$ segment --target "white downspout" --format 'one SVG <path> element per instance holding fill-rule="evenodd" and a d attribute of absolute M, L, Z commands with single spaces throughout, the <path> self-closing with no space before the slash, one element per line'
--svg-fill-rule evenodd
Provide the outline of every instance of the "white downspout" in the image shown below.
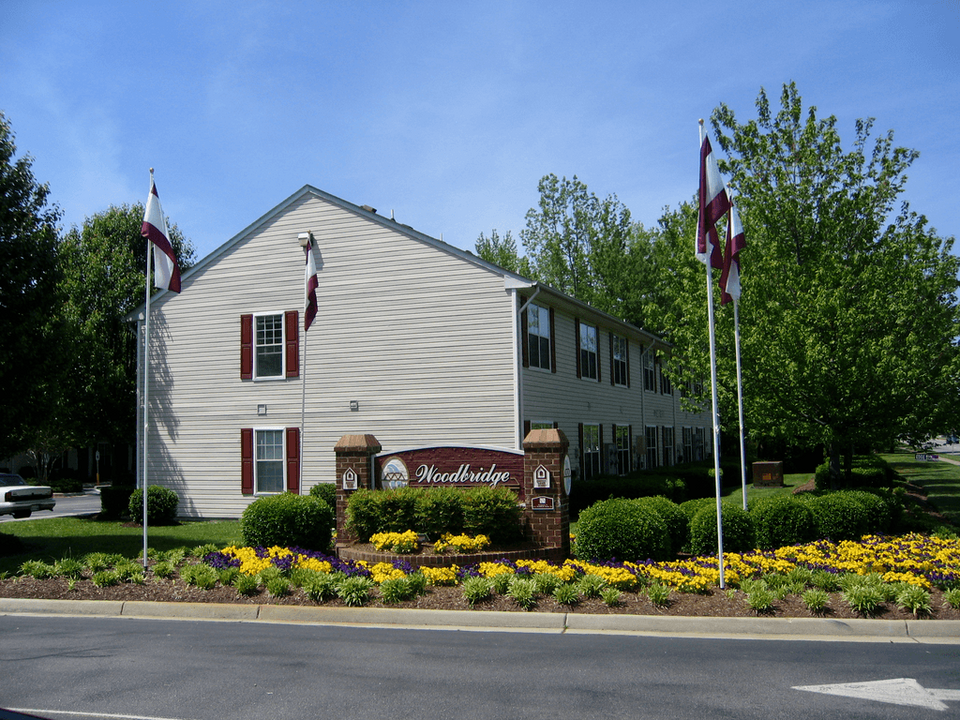
<path fill-rule="evenodd" d="M 522 367 L 521 332 L 520 318 L 530 303 L 540 293 L 540 287 L 533 283 L 518 281 L 514 278 L 504 277 L 505 288 L 511 291 L 512 298 L 513 316 L 512 320 L 514 341 L 513 346 L 515 407 L 516 413 L 514 427 L 516 449 L 522 449 L 523 397 Z M 530 288 L 535 287 L 534 294 L 517 310 L 517 290 Z"/>

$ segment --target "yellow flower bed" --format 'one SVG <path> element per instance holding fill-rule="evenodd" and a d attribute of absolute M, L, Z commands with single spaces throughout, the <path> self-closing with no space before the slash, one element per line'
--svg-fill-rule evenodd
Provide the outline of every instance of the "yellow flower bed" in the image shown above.
<path fill-rule="evenodd" d="M 391 552 L 400 553 L 411 553 L 419 550 L 419 541 L 417 533 L 412 530 L 409 530 L 402 533 L 395 532 L 377 533 L 370 537 L 370 541 L 376 549 L 382 551 L 386 550 Z"/>
<path fill-rule="evenodd" d="M 458 584 L 458 579 L 457 574 L 460 568 L 456 565 L 452 565 L 444 568 L 437 568 L 423 567 L 419 569 L 427 578 L 431 584 L 439 586 L 454 586 Z"/>
<path fill-rule="evenodd" d="M 463 534 L 455 536 L 449 533 L 445 533 L 434 545 L 434 549 L 436 553 L 443 553 L 448 547 L 452 547 L 458 552 L 463 553 L 478 552 L 483 550 L 491 544 L 490 538 L 482 534 L 473 537 Z"/>

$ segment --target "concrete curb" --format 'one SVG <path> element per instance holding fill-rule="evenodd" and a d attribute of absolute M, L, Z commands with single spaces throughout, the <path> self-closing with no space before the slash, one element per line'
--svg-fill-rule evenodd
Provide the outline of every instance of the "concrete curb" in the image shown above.
<path fill-rule="evenodd" d="M 244 622 L 256 622 L 473 631 L 616 634 L 737 639 L 772 639 L 898 642 L 917 642 L 960 644 L 960 620 L 900 620 L 734 617 L 644 616 L 639 615 L 558 613 L 325 607 L 230 604 L 0 598 L 0 615 L 49 615 Z"/>

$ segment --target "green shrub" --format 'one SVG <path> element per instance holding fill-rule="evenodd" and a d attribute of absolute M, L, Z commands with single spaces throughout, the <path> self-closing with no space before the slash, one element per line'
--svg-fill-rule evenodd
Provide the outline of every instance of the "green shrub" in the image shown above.
<path fill-rule="evenodd" d="M 749 511 L 755 526 L 757 547 L 761 549 L 771 549 L 808 542 L 816 539 L 817 529 L 813 513 L 807 505 L 791 496 L 781 495 L 763 499 L 752 505 Z"/>
<path fill-rule="evenodd" d="M 896 601 L 899 607 L 911 611 L 916 617 L 922 614 L 930 614 L 932 610 L 930 593 L 924 588 L 916 585 L 907 585 L 896 594 Z"/>
<path fill-rule="evenodd" d="M 407 577 L 399 577 L 397 578 L 390 578 L 381 582 L 379 589 L 381 600 L 386 604 L 396 604 L 409 599 L 414 596 L 414 592 Z"/>
<path fill-rule="evenodd" d="M 316 497 L 294 495 L 290 493 L 262 497 L 256 500 L 245 509 L 241 517 L 241 535 L 245 544 L 252 547 L 263 546 L 299 547 L 323 552 L 329 549 L 331 538 L 331 529 L 335 521 L 334 512 L 326 502 Z"/>
<path fill-rule="evenodd" d="M 829 600 L 829 594 L 821 589 L 815 588 L 804 591 L 801 595 L 801 599 L 809 611 L 815 615 L 822 614 L 825 610 Z"/>
<path fill-rule="evenodd" d="M 652 509 L 659 515 L 666 525 L 670 541 L 669 554 L 673 555 L 681 551 L 688 541 L 689 537 L 689 522 L 686 515 L 676 503 L 663 496 L 639 498 L 636 502 Z"/>
<path fill-rule="evenodd" d="M 869 583 L 851 584 L 843 593 L 843 599 L 850 607 L 858 613 L 864 616 L 870 616 L 875 614 L 878 610 L 884 599 L 881 589 L 875 585 Z"/>
<path fill-rule="evenodd" d="M 336 509 L 336 483 L 322 482 L 316 484 L 309 489 L 309 496 L 321 499 L 325 502 L 332 508 Z"/>
<path fill-rule="evenodd" d="M 489 598 L 493 591 L 493 581 L 488 578 L 480 576 L 470 576 L 465 579 L 462 584 L 463 595 L 471 607 Z"/>
<path fill-rule="evenodd" d="M 427 488 L 418 499 L 415 510 L 416 520 L 416 529 L 427 536 L 431 540 L 435 540 L 445 533 L 449 533 L 456 536 L 464 532 L 464 493 L 462 489 L 451 487 Z"/>
<path fill-rule="evenodd" d="M 755 549 L 756 544 L 754 524 L 751 515 L 740 506 L 730 503 L 721 503 L 721 514 L 723 529 L 723 547 L 725 552 L 745 552 Z M 705 507 L 698 511 L 691 522 L 690 531 L 690 546 L 693 553 L 699 555 L 716 554 L 718 549 L 717 520 L 715 505 L 711 507 Z"/>
<path fill-rule="evenodd" d="M 303 585 L 303 589 L 313 602 L 322 603 L 337 596 L 337 584 L 340 579 L 336 574 L 323 573 L 319 573 Z"/>
<path fill-rule="evenodd" d="M 463 502 L 464 532 L 470 536 L 485 535 L 495 544 L 509 543 L 518 540 L 521 536 L 521 526 L 522 510 L 513 491 L 505 487 L 475 486 L 463 491 Z"/>
<path fill-rule="evenodd" d="M 640 504 L 637 500 L 610 499 L 596 504 L 584 510 L 580 516 L 577 533 L 578 555 L 580 559 L 601 561 L 615 558 L 622 561 L 640 562 L 647 559 L 662 560 L 669 556 L 669 538 L 666 524 L 658 513 L 650 507 Z"/>
<path fill-rule="evenodd" d="M 151 569 L 156 577 L 162 579 L 170 577 L 174 574 L 175 570 L 174 564 L 166 560 L 159 561 L 153 565 Z"/>
<path fill-rule="evenodd" d="M 284 577 L 274 577 L 264 583 L 270 596 L 278 598 L 280 597 L 284 597 L 290 593 L 290 582 L 288 578 Z"/>
<path fill-rule="evenodd" d="M 255 593 L 259 590 L 259 579 L 257 575 L 239 574 L 233 579 L 233 586 L 236 590 L 238 595 L 251 595 Z"/>
<path fill-rule="evenodd" d="M 609 607 L 615 607 L 620 604 L 621 598 L 621 594 L 620 590 L 614 587 L 606 587 L 601 590 L 600 595 L 602 601 Z"/>
<path fill-rule="evenodd" d="M 114 586 L 120 583 L 120 579 L 117 573 L 111 570 L 102 570 L 102 571 L 94 573 L 92 579 L 93 584 L 98 587 L 107 587 Z"/>
<path fill-rule="evenodd" d="M 859 540 L 868 530 L 869 514 L 863 503 L 846 491 L 837 491 L 804 500 L 810 505 L 817 527 L 817 531 L 819 539 L 829 539 L 835 542 L 846 540 Z"/>
<path fill-rule="evenodd" d="M 774 592 L 765 588 L 760 588 L 755 590 L 747 596 L 747 604 L 755 613 L 760 614 L 772 612 L 776 596 Z"/>
<path fill-rule="evenodd" d="M 378 532 L 404 532 L 416 527 L 416 510 L 418 498 L 422 493 L 422 489 L 406 486 L 393 489 L 379 491 L 377 500 L 379 521 Z"/>
<path fill-rule="evenodd" d="M 689 524 L 700 510 L 707 507 L 713 508 L 715 513 L 716 501 L 715 497 L 704 497 L 686 501 L 680 504 L 680 508 L 687 518 Z"/>
<path fill-rule="evenodd" d="M 208 565 L 200 564 L 185 565 L 180 570 L 180 576 L 182 580 L 188 584 L 205 590 L 209 590 L 216 586 L 219 578 L 216 570 Z"/>
<path fill-rule="evenodd" d="M 882 534 L 888 532 L 891 526 L 891 513 L 889 507 L 880 496 L 865 490 L 859 489 L 846 491 L 848 495 L 861 504 L 865 514 L 865 527 L 867 533 L 878 533 Z"/>
<path fill-rule="evenodd" d="M 557 586 L 552 593 L 555 601 L 561 605 L 573 606 L 580 602 L 580 596 L 576 586 L 573 584 L 564 583 Z"/>
<path fill-rule="evenodd" d="M 382 491 L 378 491 L 362 488 L 352 492 L 349 498 L 346 511 L 346 527 L 357 535 L 360 542 L 368 542 L 370 537 L 374 534 L 381 531 L 378 499 Z M 409 527 L 402 530 L 410 529 Z"/>
<path fill-rule="evenodd" d="M 599 597 L 604 588 L 608 586 L 605 579 L 599 575 L 587 574 L 581 577 L 577 582 L 578 590 L 584 597 L 591 598 Z"/>
<path fill-rule="evenodd" d="M 56 573 L 55 569 L 55 565 L 39 560 L 28 560 L 21 564 L 20 569 L 20 574 L 24 576 L 29 576 L 39 580 L 47 579 L 54 577 Z"/>
<path fill-rule="evenodd" d="M 353 576 L 345 577 L 337 584 L 337 594 L 344 604 L 351 607 L 359 607 L 366 604 L 375 585 L 374 581 L 364 576 L 355 575 Z"/>
<path fill-rule="evenodd" d="M 77 579 L 81 577 L 85 566 L 82 562 L 73 558 L 63 558 L 55 563 L 54 568 L 55 574 L 58 576 Z"/>
<path fill-rule="evenodd" d="M 658 582 L 654 582 L 648 587 L 646 592 L 652 604 L 658 607 L 665 607 L 670 604 L 671 590 L 668 585 L 663 585 Z"/>
<path fill-rule="evenodd" d="M 131 485 L 114 485 L 112 486 L 105 486 L 100 488 L 101 510 L 101 515 L 106 519 L 118 519 L 128 511 L 131 495 L 135 488 Z M 134 516 L 135 517 L 142 517 L 142 506 Z"/>
<path fill-rule="evenodd" d="M 147 523 L 154 525 L 170 523 L 175 519 L 179 502 L 179 498 L 176 492 L 168 488 L 157 485 L 149 485 L 147 492 Z M 130 494 L 128 505 L 128 512 L 133 520 L 142 522 L 143 516 L 143 491 L 139 487 Z"/>
<path fill-rule="evenodd" d="M 517 606 L 524 610 L 531 610 L 535 607 L 537 599 L 537 594 L 536 585 L 533 578 L 525 578 L 518 576 L 513 576 L 508 587 L 507 596 L 511 598 Z"/>

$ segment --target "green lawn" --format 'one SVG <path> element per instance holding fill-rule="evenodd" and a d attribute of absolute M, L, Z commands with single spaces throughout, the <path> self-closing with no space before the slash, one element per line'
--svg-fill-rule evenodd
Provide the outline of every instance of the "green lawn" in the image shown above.
<path fill-rule="evenodd" d="M 79 558 L 90 552 L 102 552 L 119 553 L 129 558 L 141 558 L 143 549 L 143 532 L 141 527 L 125 527 L 123 523 L 71 517 L 20 521 L 2 524 L 0 532 L 18 537 L 27 547 L 25 553 L 0 557 L 0 572 L 15 573 L 24 561 L 37 559 L 52 562 L 67 557 Z M 148 528 L 148 547 L 160 551 L 182 547 L 191 548 L 209 543 L 223 546 L 241 543 L 240 521 L 185 522 L 172 526 L 153 526 Z"/>
<path fill-rule="evenodd" d="M 794 489 L 810 481 L 813 477 L 813 473 L 784 474 L 784 485 L 780 487 L 754 487 L 753 483 L 748 482 L 746 487 L 748 501 L 780 495 L 793 493 Z M 725 486 L 722 496 L 725 501 L 734 503 L 742 507 L 743 488 L 741 484 L 736 486 Z"/>
<path fill-rule="evenodd" d="M 894 453 L 879 455 L 894 468 L 903 479 L 921 488 L 926 492 L 928 501 L 937 507 L 949 521 L 955 525 L 960 525 L 960 466 L 944 461 L 935 462 L 917 461 L 912 453 Z"/>

